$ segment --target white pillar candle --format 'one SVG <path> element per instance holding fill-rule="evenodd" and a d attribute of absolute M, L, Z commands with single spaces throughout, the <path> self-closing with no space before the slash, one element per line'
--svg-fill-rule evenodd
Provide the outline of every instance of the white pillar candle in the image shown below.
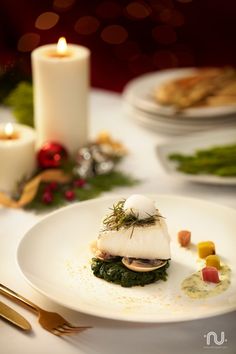
<path fill-rule="evenodd" d="M 89 63 L 90 51 L 86 48 L 78 45 L 70 44 L 67 45 L 65 39 L 60 39 L 58 44 L 46 45 L 39 47 L 32 52 L 32 65 L 34 92 L 34 114 L 35 126 L 37 133 L 37 147 L 48 141 L 58 142 L 65 146 L 70 154 L 74 154 L 79 148 L 87 143 L 88 133 L 88 101 L 89 79 Z"/>
<path fill-rule="evenodd" d="M 0 191 L 11 193 L 15 190 L 20 182 L 25 178 L 29 178 L 32 174 L 36 166 L 35 147 L 36 135 L 33 129 L 23 125 L 7 123 L 8 124 L 0 124 Z"/>

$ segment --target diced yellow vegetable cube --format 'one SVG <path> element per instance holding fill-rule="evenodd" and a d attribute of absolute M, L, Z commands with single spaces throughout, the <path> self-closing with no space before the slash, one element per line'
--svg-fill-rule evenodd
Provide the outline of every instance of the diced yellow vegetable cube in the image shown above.
<path fill-rule="evenodd" d="M 211 241 L 204 241 L 206 242 L 202 242 L 198 243 L 197 247 L 198 249 L 198 254 L 200 258 L 205 258 L 209 255 L 214 255 L 215 253 L 215 246 L 213 242 Z"/>
<path fill-rule="evenodd" d="M 206 266 L 214 267 L 218 269 L 219 270 L 221 268 L 220 263 L 220 257 L 216 255 L 208 255 L 206 258 Z"/>

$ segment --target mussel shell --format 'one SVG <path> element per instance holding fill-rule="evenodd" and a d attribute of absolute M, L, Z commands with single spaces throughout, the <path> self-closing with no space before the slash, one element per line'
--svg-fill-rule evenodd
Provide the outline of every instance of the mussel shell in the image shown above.
<path fill-rule="evenodd" d="M 164 266 L 168 263 L 167 262 L 166 260 L 148 260 L 132 258 L 124 257 L 122 259 L 122 263 L 129 269 L 138 272 L 149 272 L 155 270 Z"/>

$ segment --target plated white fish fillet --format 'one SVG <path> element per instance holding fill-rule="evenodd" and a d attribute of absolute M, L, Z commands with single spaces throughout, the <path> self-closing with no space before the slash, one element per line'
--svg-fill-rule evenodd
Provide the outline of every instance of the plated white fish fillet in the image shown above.
<path fill-rule="evenodd" d="M 169 261 L 171 257 L 170 250 L 170 238 L 165 220 L 157 208 L 154 201 L 143 195 L 135 194 L 125 199 L 120 199 L 110 208 L 110 212 L 104 218 L 102 224 L 97 240 L 91 244 L 91 250 L 95 256 L 91 261 L 91 268 L 95 276 L 110 282 L 121 285 L 122 287 L 143 286 L 161 280 L 166 280 L 168 275 L 166 270 L 169 266 Z"/>
<path fill-rule="evenodd" d="M 159 218 L 154 225 L 140 226 L 136 226 L 133 228 L 128 228 L 122 227 L 118 230 L 108 230 L 100 232 L 97 242 L 97 247 L 99 251 L 115 256 L 146 259 L 161 259 L 165 260 L 171 258 L 170 249 L 170 239 L 165 220 L 163 218 Z"/>

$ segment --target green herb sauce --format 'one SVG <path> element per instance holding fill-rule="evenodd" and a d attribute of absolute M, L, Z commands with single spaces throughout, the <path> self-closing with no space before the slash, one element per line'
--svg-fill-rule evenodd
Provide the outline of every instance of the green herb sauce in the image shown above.
<path fill-rule="evenodd" d="M 158 269 L 148 272 L 136 272 L 129 269 L 124 266 L 121 261 L 121 257 L 117 257 L 115 260 L 109 261 L 103 261 L 97 258 L 92 258 L 92 262 L 91 267 L 94 275 L 99 278 L 103 279 L 108 282 L 110 282 L 121 285 L 122 287 L 143 286 L 147 284 L 153 283 L 159 280 L 167 281 L 167 274 L 166 270 L 169 266 L 169 262 L 164 266 Z"/>
<path fill-rule="evenodd" d="M 188 296 L 195 299 L 201 299 L 210 297 L 218 295 L 228 289 L 228 288 L 230 284 L 230 277 L 231 271 L 229 267 L 225 265 L 223 266 L 222 266 L 219 272 L 220 272 L 220 282 L 216 284 L 211 283 L 203 281 L 201 277 L 201 271 L 199 271 L 186 278 L 182 283 L 181 286 L 182 289 L 185 293 Z"/>

